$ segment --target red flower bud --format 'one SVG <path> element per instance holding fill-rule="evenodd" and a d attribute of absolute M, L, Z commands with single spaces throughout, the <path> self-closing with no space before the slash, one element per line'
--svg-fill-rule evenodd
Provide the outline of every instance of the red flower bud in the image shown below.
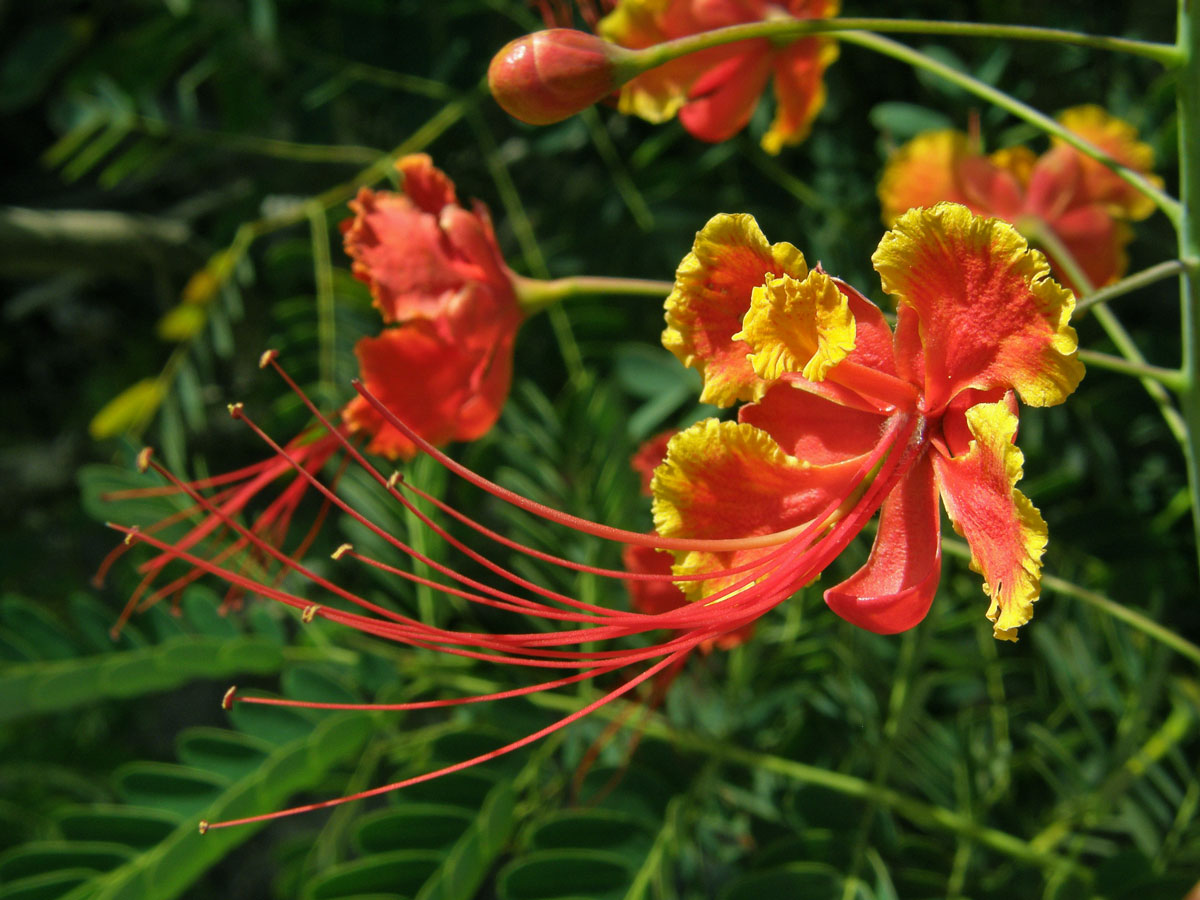
<path fill-rule="evenodd" d="M 488 71 L 489 88 L 499 105 L 516 118 L 529 124 L 542 125 L 560 121 L 590 106 L 618 88 L 623 80 L 618 78 L 618 64 L 629 51 L 588 33 L 571 29 L 556 28 L 530 34 L 509 43 L 493 58 Z"/>

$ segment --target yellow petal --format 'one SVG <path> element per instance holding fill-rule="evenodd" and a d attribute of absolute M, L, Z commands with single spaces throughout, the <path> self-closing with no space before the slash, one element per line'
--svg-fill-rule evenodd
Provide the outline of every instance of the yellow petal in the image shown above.
<path fill-rule="evenodd" d="M 750 362 L 759 378 L 768 381 L 776 380 L 786 373 L 800 373 L 811 382 L 823 381 L 829 370 L 848 355 L 855 348 L 856 326 L 847 299 L 827 275 L 814 269 L 802 282 L 787 275 L 771 279 L 753 291 L 751 306 L 744 319 L 742 331 L 734 335 L 734 339 L 744 341 L 752 351 Z"/>

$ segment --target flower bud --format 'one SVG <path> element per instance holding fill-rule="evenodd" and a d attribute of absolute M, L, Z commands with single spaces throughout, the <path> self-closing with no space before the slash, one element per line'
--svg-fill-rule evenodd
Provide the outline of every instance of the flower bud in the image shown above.
<path fill-rule="evenodd" d="M 618 88 L 623 80 L 617 72 L 622 58 L 630 54 L 625 49 L 588 33 L 576 30 L 557 28 L 534 33 L 510 42 L 493 58 L 488 71 L 489 88 L 499 105 L 514 117 L 529 124 L 542 125 L 560 121 L 590 106 Z"/>

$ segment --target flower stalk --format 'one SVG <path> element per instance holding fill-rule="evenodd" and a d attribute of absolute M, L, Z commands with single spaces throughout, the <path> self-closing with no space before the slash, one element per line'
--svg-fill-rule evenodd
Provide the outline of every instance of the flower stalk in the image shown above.
<path fill-rule="evenodd" d="M 1179 257 L 1185 260 L 1200 260 L 1200 26 L 1192 16 L 1193 4 L 1187 0 L 1178 0 L 1177 51 L 1181 60 L 1177 83 L 1177 110 L 1179 153 L 1179 185 L 1181 212 L 1177 225 Z M 1182 367 L 1184 382 L 1181 402 L 1187 438 L 1185 442 L 1197 554 L 1200 559 L 1200 273 L 1193 264 L 1181 274 Z"/>

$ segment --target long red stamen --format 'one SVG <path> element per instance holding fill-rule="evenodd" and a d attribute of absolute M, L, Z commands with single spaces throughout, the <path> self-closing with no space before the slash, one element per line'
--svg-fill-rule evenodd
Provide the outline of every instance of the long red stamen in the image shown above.
<path fill-rule="evenodd" d="M 305 812 L 332 807 L 401 789 L 484 763 L 531 744 L 580 719 L 628 692 L 668 666 L 688 651 L 680 650 L 661 660 L 595 701 L 545 727 L 497 749 L 439 769 L 386 785 L 343 797 L 265 814 L 217 823 L 201 823 L 201 831 L 270 820 Z"/>

